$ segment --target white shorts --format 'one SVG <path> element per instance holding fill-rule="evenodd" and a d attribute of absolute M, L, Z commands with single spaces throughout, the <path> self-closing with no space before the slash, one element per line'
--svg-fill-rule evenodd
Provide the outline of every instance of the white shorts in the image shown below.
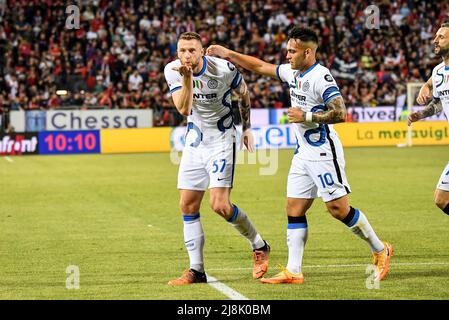
<path fill-rule="evenodd" d="M 449 161 L 442 173 L 438 183 L 437 188 L 438 189 L 445 191 L 449 191 Z"/>
<path fill-rule="evenodd" d="M 232 188 L 234 174 L 236 155 L 236 138 L 235 129 L 232 128 L 222 132 L 216 129 L 212 129 L 201 133 L 196 126 L 188 124 L 184 147 L 178 173 L 178 189 L 195 190 L 205 191 L 208 188 L 224 187 L 228 187 Z"/>
<path fill-rule="evenodd" d="M 345 170 L 345 163 L 344 159 L 319 161 L 312 161 L 300 159 L 296 154 L 292 160 L 287 183 L 287 197 L 292 198 L 312 199 L 320 197 L 326 202 L 337 199 L 350 193 L 350 187 L 347 181 Z"/>

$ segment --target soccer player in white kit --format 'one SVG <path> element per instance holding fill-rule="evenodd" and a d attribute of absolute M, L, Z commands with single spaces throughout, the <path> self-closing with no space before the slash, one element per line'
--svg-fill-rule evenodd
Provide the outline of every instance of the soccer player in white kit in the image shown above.
<path fill-rule="evenodd" d="M 274 284 L 285 283 L 294 283 L 299 284 L 304 282 L 304 276 L 301 271 L 303 254 L 308 232 L 306 214 L 315 199 L 320 195 L 332 216 L 346 224 L 351 231 L 368 243 L 373 255 L 373 262 L 376 266 L 375 280 L 383 280 L 388 272 L 390 259 L 393 251 L 392 245 L 386 242 L 380 241 L 362 211 L 350 206 L 348 196 L 350 189 L 344 170 L 345 164 L 342 146 L 336 131 L 332 128 L 333 123 L 344 122 L 346 117 L 346 108 L 337 85 L 327 68 L 317 63 L 315 55 L 318 45 L 318 38 L 313 30 L 305 28 L 293 28 L 288 36 L 287 53 L 288 64 L 274 65 L 253 57 L 235 52 L 220 46 L 210 46 L 205 53 L 228 59 L 248 70 L 278 79 L 289 84 L 291 99 L 291 107 L 288 111 L 289 120 L 294 124 L 297 146 L 291 165 L 287 185 L 287 223 L 288 265 L 272 278 L 262 278 L 261 282 Z"/>
<path fill-rule="evenodd" d="M 443 23 L 437 32 L 434 41 L 434 53 L 442 57 L 444 61 L 433 69 L 431 79 L 426 85 L 429 83 L 433 86 L 433 99 L 423 110 L 411 113 L 408 118 L 408 124 L 411 125 L 411 123 L 419 120 L 439 113 L 444 110 L 445 116 L 449 121 L 449 23 Z M 449 161 L 441 175 L 436 188 L 435 195 L 435 203 L 444 213 L 449 214 Z"/>
<path fill-rule="evenodd" d="M 218 58 L 205 56 L 200 37 L 197 33 L 187 32 L 180 35 L 177 49 L 178 59 L 167 64 L 164 70 L 165 77 L 176 108 L 183 115 L 188 117 L 184 148 L 178 174 L 178 188 L 180 192 L 180 207 L 184 222 L 184 238 L 190 261 L 190 268 L 184 272 L 180 278 L 169 281 L 169 285 L 184 285 L 207 282 L 204 266 L 203 249 L 205 238 L 200 219 L 200 206 L 205 190 L 209 187 L 211 208 L 225 219 L 248 240 L 253 250 L 253 278 L 259 279 L 267 272 L 270 247 L 262 238 L 244 211 L 230 202 L 230 194 L 233 184 L 236 155 L 236 133 L 231 105 L 231 95 L 233 91 L 237 92 L 241 101 L 240 107 L 243 131 L 241 140 L 250 152 L 254 150 L 254 139 L 251 132 L 250 115 L 250 99 L 246 84 L 237 68 L 228 61 Z"/>

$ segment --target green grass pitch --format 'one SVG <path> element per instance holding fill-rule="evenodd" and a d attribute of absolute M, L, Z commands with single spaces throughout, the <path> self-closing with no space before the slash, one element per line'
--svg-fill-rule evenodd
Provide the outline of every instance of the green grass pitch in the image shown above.
<path fill-rule="evenodd" d="M 127 154 L 119 155 L 40 156 L 11 157 L 13 163 L 0 156 L 0 299 L 228 299 L 208 283 L 178 288 L 168 286 L 167 281 L 178 276 L 188 265 L 188 257 L 183 242 L 183 224 L 178 207 L 177 166 L 171 163 L 169 154 Z M 306 282 L 302 285 L 264 285 L 251 278 L 252 257 L 249 244 L 230 226 L 210 209 L 206 193 L 201 212 L 206 237 L 205 254 L 206 272 L 249 299 L 449 299 L 449 218 L 433 204 L 433 194 L 438 179 L 449 158 L 448 146 L 404 148 L 351 148 L 345 150 L 347 175 L 352 189 L 351 204 L 364 211 L 379 237 L 393 243 L 395 250 L 388 278 L 376 289 L 368 289 L 366 270 L 372 259 L 368 246 L 327 213 L 320 199 L 316 200 L 308 215 L 309 237 L 304 256 L 303 267 Z M 276 265 L 287 263 L 285 197 L 287 176 L 293 150 L 279 151 L 278 172 L 274 175 L 258 175 L 263 164 L 241 164 L 237 166 L 232 200 L 247 212 L 261 234 L 273 246 L 268 276 L 278 272 Z M 71 265 L 80 267 L 79 289 L 66 289 L 66 268 Z"/>

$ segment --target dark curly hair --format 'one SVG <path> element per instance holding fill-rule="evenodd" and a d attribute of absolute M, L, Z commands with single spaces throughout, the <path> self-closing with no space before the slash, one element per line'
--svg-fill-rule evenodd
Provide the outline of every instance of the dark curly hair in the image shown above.
<path fill-rule="evenodd" d="M 316 44 L 318 44 L 318 37 L 315 32 L 311 29 L 307 28 L 303 28 L 295 27 L 289 31 L 288 40 L 293 39 L 298 39 L 302 41 L 303 42 L 312 42 Z"/>

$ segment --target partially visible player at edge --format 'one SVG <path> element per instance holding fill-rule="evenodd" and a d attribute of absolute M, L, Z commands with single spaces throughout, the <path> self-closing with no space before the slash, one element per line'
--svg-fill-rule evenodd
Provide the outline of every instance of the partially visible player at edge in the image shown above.
<path fill-rule="evenodd" d="M 236 91 L 241 101 L 240 108 L 243 127 L 242 141 L 250 152 L 254 149 L 254 139 L 251 132 L 250 113 L 250 99 L 246 84 L 237 68 L 228 61 L 213 57 L 205 57 L 200 35 L 192 32 L 187 32 L 180 35 L 177 48 L 178 59 L 166 65 L 164 72 L 175 106 L 181 114 L 189 117 L 184 147 L 178 174 L 178 188 L 180 192 L 180 207 L 184 222 L 184 238 L 190 261 L 190 267 L 180 278 L 169 281 L 169 285 L 182 285 L 207 282 L 204 266 L 203 249 L 205 239 L 200 217 L 200 207 L 206 188 L 210 188 L 210 207 L 225 219 L 248 240 L 253 250 L 254 265 L 253 270 L 253 278 L 260 279 L 267 272 L 270 247 L 261 237 L 244 211 L 230 202 L 230 194 L 233 183 L 236 156 L 235 137 L 236 133 L 231 106 L 231 93 Z"/>
<path fill-rule="evenodd" d="M 443 110 L 449 122 L 449 81 L 446 80 L 449 78 L 449 23 L 443 23 L 437 32 L 433 42 L 435 46 L 434 51 L 435 54 L 442 57 L 443 61 L 433 69 L 431 78 L 427 82 L 420 91 L 420 103 L 425 100 L 428 94 L 425 90 L 433 86 L 433 95 L 432 99 L 423 110 L 411 113 L 408 118 L 409 127 L 412 123 L 424 118 L 432 116 L 439 113 Z M 435 193 L 435 203 L 443 212 L 449 215 L 449 161 L 440 177 Z"/>
<path fill-rule="evenodd" d="M 297 148 L 293 157 L 287 183 L 287 229 L 288 265 L 281 272 L 270 278 L 261 278 L 262 283 L 303 283 L 305 277 L 301 271 L 303 254 L 308 234 L 306 214 L 319 192 L 332 216 L 341 221 L 354 233 L 367 242 L 372 252 L 375 266 L 376 264 L 375 280 L 383 280 L 388 272 L 390 259 L 393 251 L 393 245 L 380 241 L 364 214 L 359 210 L 350 206 L 348 196 L 350 190 L 344 170 L 345 164 L 342 146 L 332 124 L 346 121 L 346 108 L 336 83 L 328 69 L 316 62 L 316 52 L 318 45 L 318 38 L 313 30 L 305 28 L 293 28 L 288 36 L 287 53 L 288 64 L 274 65 L 253 57 L 235 52 L 221 46 L 212 45 L 207 49 L 206 54 L 227 58 L 248 70 L 278 79 L 289 84 L 292 106 L 288 110 L 289 119 L 294 125 L 297 142 Z"/>

